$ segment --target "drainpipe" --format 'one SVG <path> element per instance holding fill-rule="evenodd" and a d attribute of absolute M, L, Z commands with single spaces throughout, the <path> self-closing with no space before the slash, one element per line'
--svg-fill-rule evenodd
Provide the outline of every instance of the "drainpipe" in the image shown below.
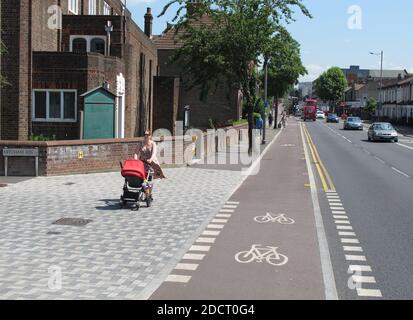
<path fill-rule="evenodd" d="M 110 48 L 111 46 L 111 34 L 113 31 L 113 26 L 111 21 L 107 21 L 107 23 L 105 27 L 105 30 L 107 34 L 107 46 L 106 55 L 109 56 L 110 56 L 111 52 Z"/>

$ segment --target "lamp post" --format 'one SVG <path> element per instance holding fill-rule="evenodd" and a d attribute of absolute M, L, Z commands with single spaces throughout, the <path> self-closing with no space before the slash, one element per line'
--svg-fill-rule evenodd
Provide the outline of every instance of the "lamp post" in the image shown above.
<path fill-rule="evenodd" d="M 382 96 L 383 78 L 383 50 L 379 53 L 370 52 L 371 55 L 380 55 L 381 59 L 380 78 L 380 86 L 378 104 L 378 112 L 379 120 L 381 120 L 382 106 Z"/>
<path fill-rule="evenodd" d="M 266 58 L 264 63 L 265 73 L 265 83 L 264 92 L 265 100 L 264 105 L 263 122 L 263 126 L 262 131 L 263 129 L 262 139 L 262 143 L 263 145 L 266 144 L 266 112 L 268 104 L 268 59 Z"/>

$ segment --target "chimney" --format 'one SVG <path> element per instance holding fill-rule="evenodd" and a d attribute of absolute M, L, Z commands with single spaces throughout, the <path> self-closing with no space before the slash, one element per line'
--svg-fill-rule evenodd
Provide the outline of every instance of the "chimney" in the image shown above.
<path fill-rule="evenodd" d="M 147 10 L 147 12 L 144 17 L 144 32 L 150 39 L 152 35 L 152 31 L 153 17 L 151 12 L 151 8 L 148 7 Z"/>

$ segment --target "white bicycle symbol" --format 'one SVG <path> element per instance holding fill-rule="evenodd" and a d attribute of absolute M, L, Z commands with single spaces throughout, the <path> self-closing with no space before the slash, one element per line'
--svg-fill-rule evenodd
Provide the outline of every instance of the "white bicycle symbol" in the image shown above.
<path fill-rule="evenodd" d="M 264 260 L 268 263 L 275 266 L 280 266 L 285 265 L 288 261 L 288 256 L 284 255 L 277 252 L 278 247 L 269 247 L 271 246 L 264 247 L 259 244 L 254 244 L 249 251 L 243 251 L 236 254 L 235 258 L 237 262 L 246 264 L 255 261 L 261 264 Z"/>
<path fill-rule="evenodd" d="M 295 220 L 291 218 L 289 218 L 284 214 L 279 214 L 275 216 L 274 216 L 270 213 L 268 213 L 264 216 L 258 216 L 254 218 L 254 222 L 255 221 L 258 223 L 279 222 L 278 223 L 286 225 L 293 224 L 295 223 Z"/>

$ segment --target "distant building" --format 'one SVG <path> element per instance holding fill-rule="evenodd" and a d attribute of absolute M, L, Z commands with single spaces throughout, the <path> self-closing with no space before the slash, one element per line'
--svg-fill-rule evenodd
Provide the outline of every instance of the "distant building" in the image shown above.
<path fill-rule="evenodd" d="M 298 90 L 300 94 L 301 98 L 308 97 L 312 97 L 313 93 L 313 82 L 300 82 L 298 86 Z"/>
<path fill-rule="evenodd" d="M 382 109 L 377 111 L 377 115 L 383 118 L 383 117 L 389 121 L 401 124 L 413 124 L 413 76 L 408 76 L 388 84 L 383 87 L 382 96 Z"/>
<path fill-rule="evenodd" d="M 351 66 L 348 68 L 342 69 L 342 70 L 346 77 L 349 85 L 353 83 L 358 83 L 368 81 L 375 81 L 380 79 L 381 70 L 368 69 L 362 69 L 358 66 Z M 399 75 L 403 77 L 409 73 L 405 70 L 388 70 L 384 69 L 382 75 L 384 79 L 394 79 L 399 77 Z"/>

